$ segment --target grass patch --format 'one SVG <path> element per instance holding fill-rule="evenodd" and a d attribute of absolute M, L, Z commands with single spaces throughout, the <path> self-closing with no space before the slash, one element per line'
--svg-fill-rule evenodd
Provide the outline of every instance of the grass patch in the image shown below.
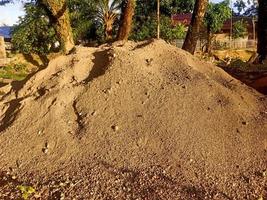
<path fill-rule="evenodd" d="M 0 68 L 0 78 L 6 79 L 17 80 L 21 80 L 25 79 L 28 74 L 29 74 L 29 69 L 28 71 L 27 65 L 21 63 L 18 63 L 14 64 L 9 64 L 5 66 L 1 67 Z"/>

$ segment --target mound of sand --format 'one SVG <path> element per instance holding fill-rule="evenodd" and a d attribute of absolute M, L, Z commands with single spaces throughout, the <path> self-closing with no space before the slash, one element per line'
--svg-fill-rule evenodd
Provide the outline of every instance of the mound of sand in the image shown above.
<path fill-rule="evenodd" d="M 20 183 L 31 184 L 36 188 L 41 199 L 65 197 L 81 199 L 243 199 L 256 199 L 266 195 L 267 115 L 266 97 L 262 95 L 233 78 L 220 69 L 210 64 L 202 62 L 193 56 L 162 41 L 153 41 L 142 43 L 115 44 L 111 46 L 105 45 L 98 48 L 89 48 L 77 47 L 76 54 L 59 57 L 51 61 L 48 67 L 38 72 L 25 83 L 14 83 L 9 93 L 2 97 L 0 105 L 0 167 L 6 180 L 0 186 L 3 195 L 18 195 L 7 189 Z M 9 175 L 4 175 L 7 170 Z"/>

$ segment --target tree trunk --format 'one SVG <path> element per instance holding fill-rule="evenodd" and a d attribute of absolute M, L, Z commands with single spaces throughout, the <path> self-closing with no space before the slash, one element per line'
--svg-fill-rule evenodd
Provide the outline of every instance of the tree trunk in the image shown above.
<path fill-rule="evenodd" d="M 51 17 L 53 17 L 56 24 L 56 31 L 58 36 L 61 41 L 61 44 L 63 48 L 63 50 L 65 54 L 69 54 L 74 47 L 75 46 L 73 38 L 72 29 L 70 23 L 69 14 L 66 2 L 65 0 L 43 0 L 45 5 L 49 6 L 48 7 L 48 8 L 53 16 Z"/>
<path fill-rule="evenodd" d="M 211 49 L 212 37 L 210 27 L 208 24 L 207 29 L 207 44 L 205 53 L 211 54 L 209 53 L 211 53 Z"/>
<path fill-rule="evenodd" d="M 183 45 L 183 49 L 191 53 L 192 54 L 194 54 L 199 36 L 200 29 L 203 22 L 203 19 L 205 15 L 206 9 L 208 4 L 208 0 L 196 0 L 192 17 L 190 25 Z"/>
<path fill-rule="evenodd" d="M 262 62 L 266 59 L 267 51 L 267 14 L 267 1 L 265 0 L 258 0 L 259 4 L 258 17 L 258 44 L 257 51 L 259 55 L 259 59 L 261 63 Z"/>
<path fill-rule="evenodd" d="M 112 39 L 113 27 L 113 21 L 106 21 L 105 24 L 105 36 L 106 40 L 111 40 Z"/>
<path fill-rule="evenodd" d="M 135 7 L 135 0 L 124 0 L 123 4 L 122 13 L 121 21 L 117 38 L 119 40 L 127 40 L 131 31 L 132 24 Z"/>

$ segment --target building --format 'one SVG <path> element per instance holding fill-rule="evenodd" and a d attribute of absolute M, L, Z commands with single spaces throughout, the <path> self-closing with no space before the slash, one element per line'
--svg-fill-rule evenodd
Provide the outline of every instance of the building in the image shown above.
<path fill-rule="evenodd" d="M 247 25 L 248 35 L 248 39 L 251 40 L 256 39 L 257 37 L 257 30 L 256 21 L 253 17 L 237 16 L 230 19 L 226 20 L 220 32 L 218 33 L 225 34 L 229 34 L 230 36 L 232 26 L 235 22 L 243 20 Z M 191 13 L 186 13 L 188 14 L 176 14 L 172 15 L 171 19 L 173 25 L 182 24 L 183 24 L 188 27 L 191 21 L 192 15 Z"/>
<path fill-rule="evenodd" d="M 255 18 L 251 17 L 238 16 L 234 16 L 234 17 L 225 21 L 223 26 L 221 30 L 215 34 L 215 40 L 217 44 L 215 48 L 254 48 L 256 47 L 257 37 L 257 22 Z M 232 28 L 234 23 L 241 20 L 245 22 L 247 26 L 248 35 L 244 38 L 241 38 L 233 40 L 229 39 L 232 32 Z M 191 13 L 188 13 L 184 14 L 176 14 L 171 16 L 171 20 L 173 25 L 182 24 L 186 26 L 187 27 L 189 26 L 191 21 L 192 15 Z M 181 42 L 179 43 L 183 43 L 183 41 Z M 180 46 L 182 45 L 177 45 Z"/>

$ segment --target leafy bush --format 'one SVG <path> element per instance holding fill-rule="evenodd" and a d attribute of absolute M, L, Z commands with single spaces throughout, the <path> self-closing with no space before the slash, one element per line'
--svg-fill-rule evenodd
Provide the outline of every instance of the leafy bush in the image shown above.
<path fill-rule="evenodd" d="M 15 26 L 12 32 L 13 33 L 12 42 L 14 48 L 22 53 L 28 54 L 31 53 L 35 53 L 41 55 L 45 55 L 54 50 L 55 45 L 57 41 L 56 32 L 51 24 L 47 14 L 46 10 L 40 6 L 36 4 L 31 3 L 27 3 L 25 6 L 25 11 L 26 13 L 24 17 L 20 18 L 18 26 Z"/>
<path fill-rule="evenodd" d="M 233 25 L 233 37 L 234 39 L 243 38 L 248 34 L 247 25 L 247 23 L 242 20 L 240 20 L 236 22 Z"/>
<path fill-rule="evenodd" d="M 95 22 L 95 20 L 97 12 L 97 3 L 96 1 L 86 0 L 67 0 L 69 10 L 72 29 L 75 43 L 79 43 L 84 41 L 88 41 L 97 40 L 97 28 L 98 28 Z"/>
<path fill-rule="evenodd" d="M 153 17 L 149 17 L 145 20 L 137 19 L 134 22 L 134 24 L 132 34 L 130 38 L 137 41 L 140 41 L 152 38 L 155 38 L 157 33 L 157 21 L 155 16 L 151 16 Z M 180 24 L 173 26 L 170 17 L 162 15 L 161 16 L 160 32 L 160 37 L 165 40 L 168 41 L 172 41 L 176 39 L 182 39 L 185 37 L 186 33 L 186 29 L 184 25 Z"/>
<path fill-rule="evenodd" d="M 163 16 L 161 18 L 161 24 L 160 28 L 161 34 L 161 38 L 167 41 L 172 41 L 176 39 L 181 39 L 185 38 L 186 33 L 186 29 L 184 25 L 183 24 L 179 24 L 175 26 L 172 25 L 171 20 L 169 17 Z"/>

